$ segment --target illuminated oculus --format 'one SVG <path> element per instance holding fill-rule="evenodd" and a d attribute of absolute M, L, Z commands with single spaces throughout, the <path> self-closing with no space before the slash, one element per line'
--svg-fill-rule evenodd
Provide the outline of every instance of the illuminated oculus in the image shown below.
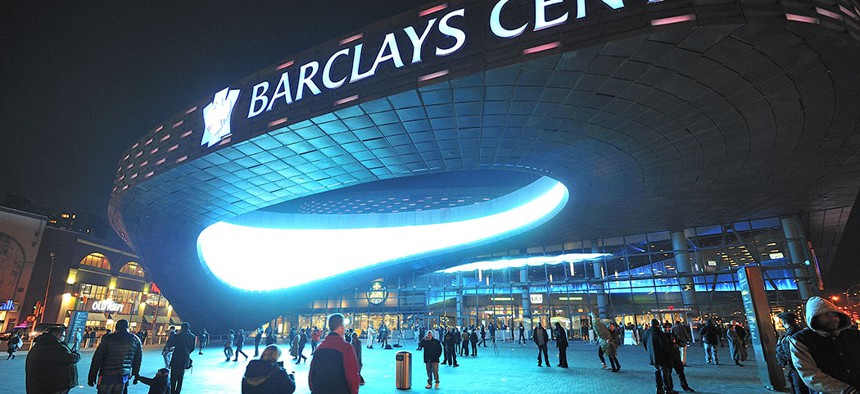
<path fill-rule="evenodd" d="M 484 243 L 511 236 L 544 223 L 561 210 L 568 200 L 568 189 L 557 181 L 544 177 L 516 191 L 493 200 L 467 206 L 417 212 L 378 214 L 326 215 L 261 213 L 257 218 L 236 223 L 218 222 L 204 229 L 198 237 L 198 252 L 202 263 L 221 281 L 233 287 L 251 291 L 268 291 L 288 288 L 379 264 L 469 245 Z"/>

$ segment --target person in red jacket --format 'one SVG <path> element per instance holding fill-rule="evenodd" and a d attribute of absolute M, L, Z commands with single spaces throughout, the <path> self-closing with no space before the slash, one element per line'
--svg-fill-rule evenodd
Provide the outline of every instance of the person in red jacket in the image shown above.
<path fill-rule="evenodd" d="M 328 317 L 329 333 L 315 351 L 310 367 L 308 380 L 311 393 L 338 394 L 358 394 L 360 379 L 358 364 L 355 351 L 351 345 L 344 340 L 345 329 L 344 324 L 344 318 L 342 314 L 336 313 Z"/>

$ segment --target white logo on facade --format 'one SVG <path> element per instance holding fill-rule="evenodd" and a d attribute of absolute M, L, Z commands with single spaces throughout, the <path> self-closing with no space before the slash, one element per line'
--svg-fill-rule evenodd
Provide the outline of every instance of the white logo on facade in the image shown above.
<path fill-rule="evenodd" d="M 226 136 L 231 134 L 230 126 L 233 108 L 237 101 L 239 96 L 240 90 L 230 90 L 229 87 L 215 94 L 212 102 L 203 109 L 204 122 L 205 128 L 202 139 L 201 144 L 210 147 L 218 143 Z"/>

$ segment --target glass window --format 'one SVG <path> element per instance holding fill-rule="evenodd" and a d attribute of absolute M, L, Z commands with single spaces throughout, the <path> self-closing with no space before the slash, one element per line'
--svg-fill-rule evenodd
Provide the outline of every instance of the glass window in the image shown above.
<path fill-rule="evenodd" d="M 109 260 L 102 254 L 93 252 L 88 255 L 81 260 L 80 265 L 84 265 L 107 270 L 110 270 Z"/>
<path fill-rule="evenodd" d="M 89 284 L 81 284 L 80 294 L 84 297 L 96 299 L 101 300 L 107 299 L 108 292 L 108 288 L 104 286 L 95 285 Z"/>
<path fill-rule="evenodd" d="M 144 277 L 144 272 L 142 268 L 138 263 L 134 262 L 128 262 L 120 269 L 119 273 L 140 277 Z"/>

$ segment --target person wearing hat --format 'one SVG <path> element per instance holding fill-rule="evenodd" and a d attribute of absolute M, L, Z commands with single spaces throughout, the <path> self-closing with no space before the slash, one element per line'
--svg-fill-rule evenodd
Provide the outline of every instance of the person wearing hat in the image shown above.
<path fill-rule="evenodd" d="M 801 379 L 791 360 L 791 353 L 788 338 L 801 331 L 802 327 L 798 324 L 799 320 L 798 316 L 792 312 L 784 312 L 778 315 L 786 330 L 785 334 L 778 342 L 776 348 L 776 354 L 777 360 L 783 367 L 787 369 L 789 380 L 791 384 L 792 394 L 808 394 L 809 390 L 805 383 Z"/>
<path fill-rule="evenodd" d="M 809 327 L 789 337 L 792 362 L 799 375 L 809 388 L 818 392 L 854 394 L 860 393 L 860 341 L 860 332 L 852 326 L 850 317 L 832 303 L 820 297 L 814 296 L 807 301 L 805 309 L 806 319 Z"/>

